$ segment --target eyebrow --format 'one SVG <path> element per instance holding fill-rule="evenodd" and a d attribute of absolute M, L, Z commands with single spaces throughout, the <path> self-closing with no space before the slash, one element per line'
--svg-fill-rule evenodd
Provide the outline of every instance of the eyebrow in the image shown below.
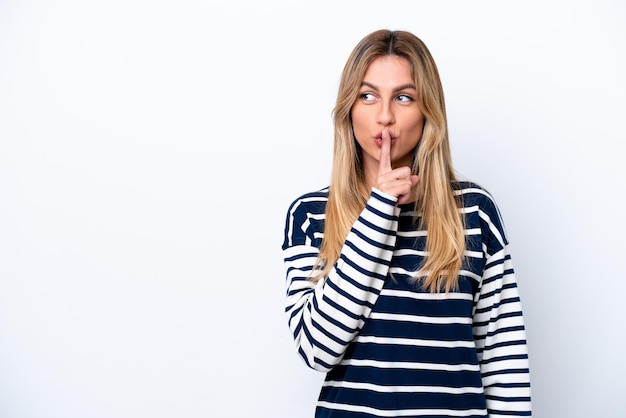
<path fill-rule="evenodd" d="M 393 92 L 396 92 L 401 91 L 405 89 L 412 89 L 416 90 L 416 86 L 412 83 L 408 83 L 397 87 L 393 89 Z M 362 86 L 366 86 L 376 91 L 379 91 L 378 87 L 368 82 L 364 81 L 363 80 L 362 85 Z"/>

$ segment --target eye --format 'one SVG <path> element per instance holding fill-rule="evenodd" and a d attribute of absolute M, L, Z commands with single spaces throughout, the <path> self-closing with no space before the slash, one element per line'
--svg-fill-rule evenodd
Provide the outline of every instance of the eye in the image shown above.
<path fill-rule="evenodd" d="M 412 97 L 406 94 L 401 94 L 395 99 L 399 101 L 399 102 L 406 103 L 410 103 L 414 101 L 415 99 Z"/>
<path fill-rule="evenodd" d="M 360 99 L 365 102 L 373 102 L 377 99 L 376 98 L 372 93 L 361 93 L 359 96 Z"/>

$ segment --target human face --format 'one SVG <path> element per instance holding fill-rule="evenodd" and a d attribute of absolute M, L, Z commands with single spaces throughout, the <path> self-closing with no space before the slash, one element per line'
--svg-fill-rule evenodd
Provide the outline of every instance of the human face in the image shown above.
<path fill-rule="evenodd" d="M 406 58 L 393 55 L 377 57 L 369 66 L 366 71 L 360 88 L 358 97 L 352 107 L 351 112 L 354 133 L 357 141 L 362 149 L 362 159 L 366 176 L 369 180 L 374 179 L 378 171 L 382 140 L 382 132 L 387 129 L 391 138 L 391 160 L 393 168 L 404 166 L 412 166 L 415 148 L 422 134 L 424 123 L 424 117 L 417 103 L 417 92 L 411 72 L 411 65 Z"/>

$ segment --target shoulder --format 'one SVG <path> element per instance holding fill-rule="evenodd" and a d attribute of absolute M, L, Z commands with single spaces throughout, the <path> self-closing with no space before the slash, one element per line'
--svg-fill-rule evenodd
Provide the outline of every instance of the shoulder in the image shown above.
<path fill-rule="evenodd" d="M 508 243 L 505 227 L 500 210 L 492 194 L 484 187 L 476 183 L 468 181 L 457 182 L 454 188 L 465 213 L 467 228 L 478 228 L 482 231 L 483 239 L 493 241 L 491 246 L 500 247 Z"/>
<path fill-rule="evenodd" d="M 329 188 L 328 186 L 321 189 L 303 194 L 294 199 L 289 206 L 288 211 L 288 215 L 293 217 L 295 214 L 302 213 L 324 213 L 328 199 Z"/>
<path fill-rule="evenodd" d="M 495 199 L 491 193 L 483 186 L 471 181 L 460 181 L 453 183 L 453 189 L 461 202 L 464 208 L 470 208 L 475 207 L 491 215 L 499 217 L 500 215 Z"/>
<path fill-rule="evenodd" d="M 312 245 L 317 246 L 321 245 L 321 238 L 323 235 L 326 204 L 328 200 L 328 194 L 329 188 L 326 187 L 319 190 L 303 194 L 296 198 L 289 206 L 286 216 L 283 246 L 283 249 L 296 245 Z"/>

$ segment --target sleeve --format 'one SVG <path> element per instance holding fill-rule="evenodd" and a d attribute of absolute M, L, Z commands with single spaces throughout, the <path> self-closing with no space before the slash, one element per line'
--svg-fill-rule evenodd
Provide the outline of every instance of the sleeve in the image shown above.
<path fill-rule="evenodd" d="M 479 210 L 482 233 L 482 242 L 485 261 L 480 289 L 476 297 L 473 325 L 474 337 L 476 344 L 489 415 L 490 418 L 518 416 L 531 416 L 530 372 L 524 323 L 520 298 L 503 223 L 498 209 L 494 201 L 487 195 Z"/>
<path fill-rule="evenodd" d="M 377 299 L 386 278 L 395 244 L 399 210 L 395 205 L 395 198 L 374 189 L 365 208 L 353 225 L 345 241 L 338 260 L 328 275 L 315 283 L 309 280 L 319 253 L 318 247 L 312 244 L 315 240 L 309 227 L 311 215 L 302 204 L 293 204 L 287 215 L 283 252 L 286 269 L 286 313 L 289 327 L 299 354 L 310 368 L 320 371 L 328 371 L 342 359 L 349 344 L 358 333 Z"/>

